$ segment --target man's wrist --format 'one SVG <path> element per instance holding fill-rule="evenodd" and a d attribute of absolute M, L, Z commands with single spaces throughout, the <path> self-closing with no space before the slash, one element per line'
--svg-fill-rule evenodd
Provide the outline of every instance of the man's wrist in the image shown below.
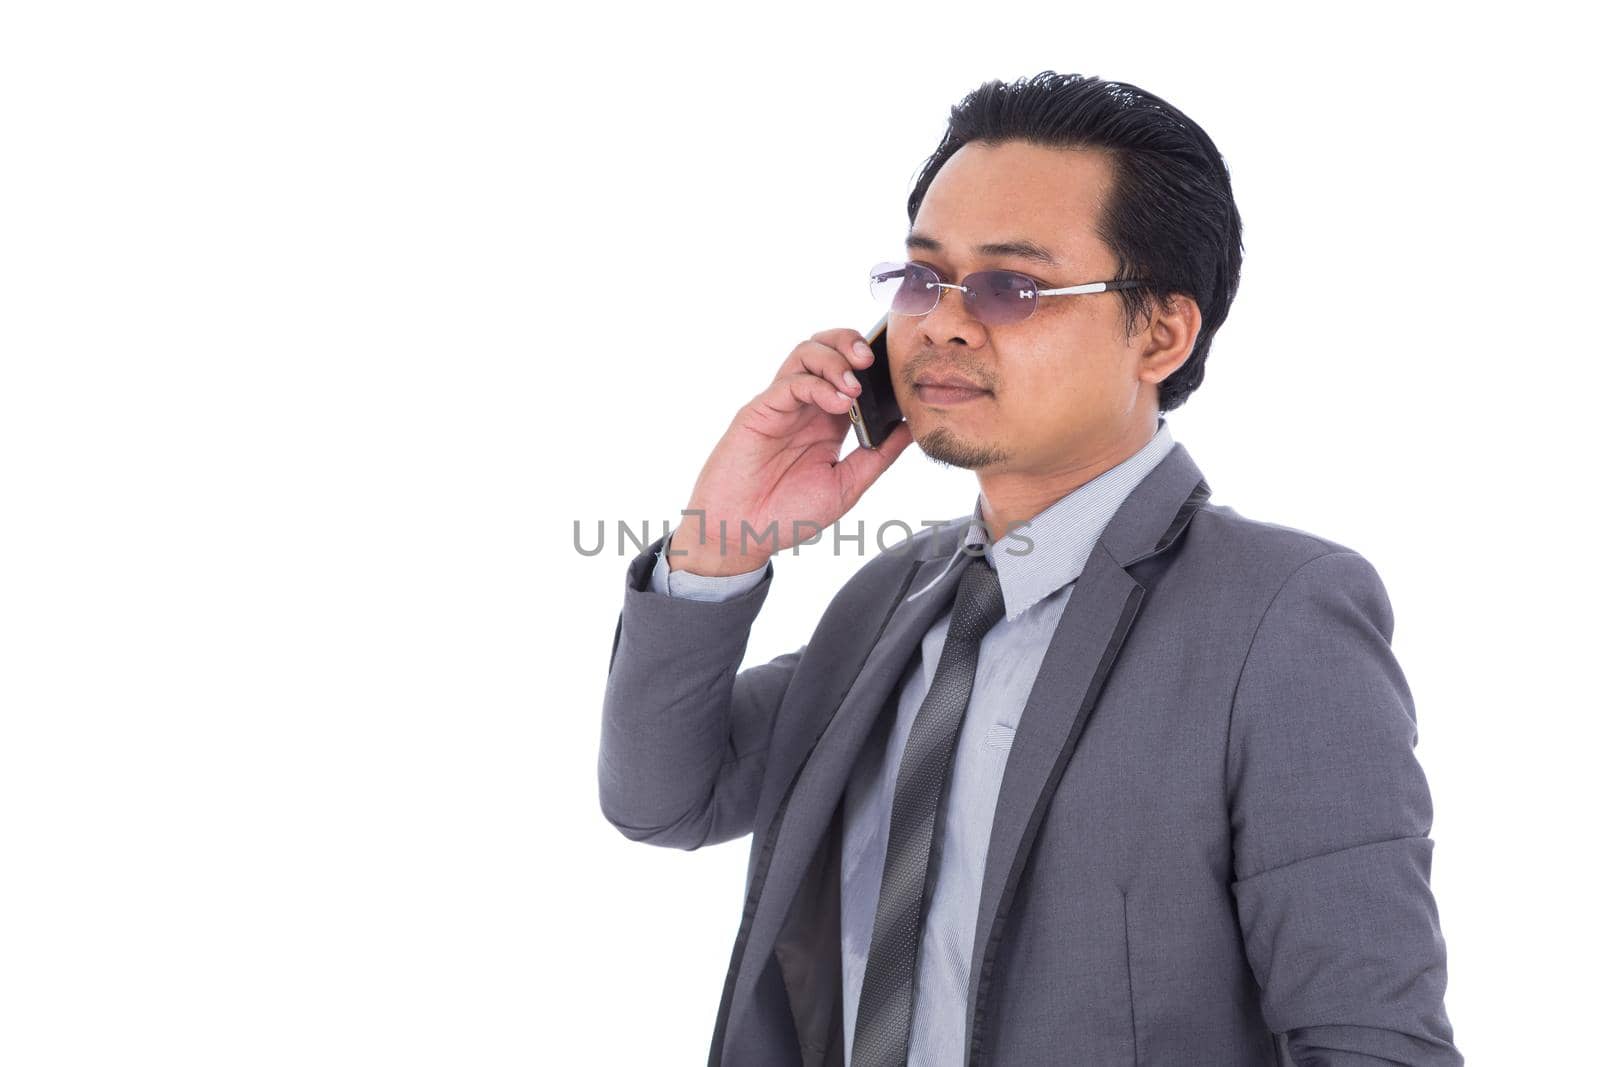
<path fill-rule="evenodd" d="M 663 555 L 670 571 L 682 571 L 707 577 L 725 577 L 749 573 L 764 567 L 772 557 L 769 553 L 736 553 L 725 551 L 723 545 L 708 543 L 694 536 L 694 530 L 680 541 L 676 528 L 663 546 Z"/>
<path fill-rule="evenodd" d="M 748 573 L 765 567 L 771 556 L 737 556 L 721 554 L 714 552 L 690 552 L 682 556 L 670 554 L 666 556 L 669 570 L 676 572 L 681 571 L 708 577 L 725 577 Z"/>

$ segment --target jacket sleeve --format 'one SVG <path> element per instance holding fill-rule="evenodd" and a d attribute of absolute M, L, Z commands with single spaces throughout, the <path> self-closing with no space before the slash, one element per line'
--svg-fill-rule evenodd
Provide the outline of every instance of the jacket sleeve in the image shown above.
<path fill-rule="evenodd" d="M 1290 574 L 1265 610 L 1241 668 L 1232 708 L 1227 749 L 1227 784 L 1234 850 L 1233 892 L 1249 961 L 1260 987 L 1264 1017 L 1270 1029 L 1284 1038 L 1298 1067 L 1355 1067 L 1359 1065 L 1460 1065 L 1445 1007 L 1446 951 L 1430 881 L 1432 804 L 1424 774 L 1413 752 L 1418 735 L 1411 693 L 1391 648 L 1393 617 L 1386 590 L 1372 565 L 1358 553 L 1339 550 L 1314 558 Z"/>
<path fill-rule="evenodd" d="M 752 626 L 771 587 L 772 562 L 753 586 L 746 575 L 701 581 L 684 597 L 661 591 L 661 574 L 652 577 L 669 530 L 634 558 L 628 568 L 605 689 L 598 762 L 599 801 L 604 817 L 630 840 L 688 850 L 737 839 L 753 830 L 773 722 L 804 647 L 739 672 Z"/>

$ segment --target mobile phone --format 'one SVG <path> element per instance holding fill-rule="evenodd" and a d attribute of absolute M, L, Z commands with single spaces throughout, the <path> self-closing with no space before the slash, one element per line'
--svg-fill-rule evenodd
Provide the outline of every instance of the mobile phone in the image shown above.
<path fill-rule="evenodd" d="M 888 357 L 887 332 L 889 317 L 887 313 L 864 335 L 875 356 L 869 367 L 855 372 L 862 389 L 849 408 L 849 416 L 860 447 L 876 449 L 904 418 L 894 392 Z"/>

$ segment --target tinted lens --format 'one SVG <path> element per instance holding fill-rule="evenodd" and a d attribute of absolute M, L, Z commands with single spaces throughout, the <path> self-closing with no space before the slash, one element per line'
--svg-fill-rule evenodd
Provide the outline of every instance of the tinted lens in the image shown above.
<path fill-rule="evenodd" d="M 962 283 L 969 289 L 966 297 L 973 312 L 984 323 L 992 325 L 1014 324 L 1025 320 L 1033 311 L 1037 303 L 1037 286 L 1032 279 L 1024 275 L 1008 271 L 986 271 L 968 275 Z"/>
<path fill-rule="evenodd" d="M 932 310 L 938 299 L 937 276 L 930 270 L 919 265 L 902 262 L 885 262 L 873 267 L 870 280 L 870 289 L 875 298 L 888 305 L 893 313 L 905 315 L 922 315 Z"/>

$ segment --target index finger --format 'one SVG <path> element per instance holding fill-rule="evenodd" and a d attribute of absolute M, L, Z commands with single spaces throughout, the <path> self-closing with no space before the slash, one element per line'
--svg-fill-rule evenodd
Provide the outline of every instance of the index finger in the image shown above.
<path fill-rule="evenodd" d="M 842 354 L 856 367 L 864 367 L 871 363 L 874 357 L 864 335 L 858 331 L 846 328 L 819 331 L 812 336 L 813 340 L 834 348 Z"/>
<path fill-rule="evenodd" d="M 852 347 L 861 336 L 857 331 L 843 328 L 820 332 L 795 346 L 780 365 L 772 380 L 777 381 L 790 374 L 805 372 L 832 379 L 838 388 L 847 388 L 841 375 L 867 366 L 872 362 L 871 358 L 864 358 Z"/>

